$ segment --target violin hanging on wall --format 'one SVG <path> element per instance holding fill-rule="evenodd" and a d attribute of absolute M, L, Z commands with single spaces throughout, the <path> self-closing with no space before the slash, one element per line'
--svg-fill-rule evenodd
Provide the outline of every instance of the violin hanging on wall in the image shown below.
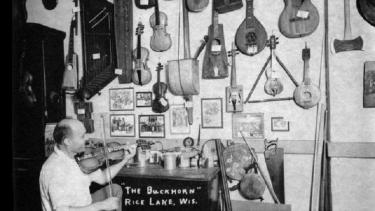
<path fill-rule="evenodd" d="M 152 76 L 148 66 L 147 67 L 147 62 L 149 55 L 149 50 L 141 46 L 141 35 L 143 34 L 144 26 L 140 21 L 136 30 L 137 40 L 137 46 L 135 50 L 134 48 L 133 55 L 134 61 L 135 63 L 135 67 L 132 75 L 132 79 L 133 83 L 137 85 L 142 85 L 140 86 L 147 84 L 151 81 Z"/>
<path fill-rule="evenodd" d="M 317 8 L 312 4 L 311 0 L 284 0 L 285 4 L 285 7 L 280 15 L 278 23 L 280 31 L 285 37 L 292 38 L 297 38 L 309 35 L 315 31 L 319 23 L 319 14 Z"/>
<path fill-rule="evenodd" d="M 246 17 L 237 30 L 235 37 L 235 42 L 240 52 L 249 56 L 253 56 L 261 52 L 265 48 L 267 39 L 267 34 L 265 29 L 258 19 L 254 16 L 253 11 L 253 0 L 246 0 Z"/>
<path fill-rule="evenodd" d="M 239 54 L 238 50 L 235 47 L 234 43 L 232 43 L 232 48 L 228 55 L 232 57 L 231 76 L 231 80 L 230 87 L 226 87 L 226 111 L 229 112 L 242 112 L 243 110 L 243 86 L 241 85 L 237 85 L 236 74 L 236 65 L 235 58 L 236 54 Z"/>
<path fill-rule="evenodd" d="M 166 32 L 166 28 L 168 19 L 167 15 L 163 12 L 159 11 L 158 2 L 158 0 L 155 0 L 155 11 L 150 17 L 150 24 L 153 29 L 153 34 L 150 40 L 150 45 L 151 49 L 155 51 L 160 52 L 168 50 L 171 46 L 172 45 L 172 41 L 169 33 Z"/>
<path fill-rule="evenodd" d="M 153 86 L 153 91 L 155 95 L 155 99 L 152 102 L 152 111 L 158 113 L 162 113 L 168 110 L 169 108 L 169 103 L 165 96 L 166 92 L 167 92 L 168 86 L 167 84 L 160 81 L 160 72 L 163 68 L 163 67 L 160 62 L 158 65 L 156 69 L 157 73 L 157 81 Z"/>

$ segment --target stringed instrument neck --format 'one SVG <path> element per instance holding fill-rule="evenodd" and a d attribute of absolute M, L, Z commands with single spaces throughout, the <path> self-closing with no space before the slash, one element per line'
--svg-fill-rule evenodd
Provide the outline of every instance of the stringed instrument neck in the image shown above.
<path fill-rule="evenodd" d="M 236 73 L 236 61 L 235 57 L 236 57 L 235 55 L 237 54 L 236 50 L 233 48 L 231 52 L 232 61 L 231 72 L 231 87 L 235 87 L 237 86 Z"/>
<path fill-rule="evenodd" d="M 251 20 L 254 15 L 254 13 L 253 0 L 246 0 L 246 27 L 249 28 L 251 27 Z"/>
<path fill-rule="evenodd" d="M 302 57 L 304 64 L 303 83 L 307 85 L 310 85 L 311 84 L 311 80 L 309 76 L 309 67 L 310 53 L 310 49 L 308 48 L 304 48 L 302 51 Z"/>

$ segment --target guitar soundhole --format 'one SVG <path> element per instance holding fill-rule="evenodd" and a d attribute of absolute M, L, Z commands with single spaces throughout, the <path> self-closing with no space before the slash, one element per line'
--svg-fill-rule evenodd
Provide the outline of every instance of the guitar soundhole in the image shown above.
<path fill-rule="evenodd" d="M 304 99 L 309 100 L 313 97 L 312 96 L 311 92 L 310 92 L 304 91 L 306 92 L 303 92 Z"/>
<path fill-rule="evenodd" d="M 251 46 L 256 45 L 257 35 L 253 32 L 249 32 L 248 34 L 247 32 L 246 38 L 248 45 Z"/>

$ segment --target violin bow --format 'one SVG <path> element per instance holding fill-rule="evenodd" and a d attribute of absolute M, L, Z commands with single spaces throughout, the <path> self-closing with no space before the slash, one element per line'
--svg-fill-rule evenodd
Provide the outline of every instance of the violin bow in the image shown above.
<path fill-rule="evenodd" d="M 108 172 L 109 180 L 109 193 L 111 198 L 113 196 L 112 191 L 112 182 L 111 178 L 112 178 L 109 166 L 108 153 L 107 155 L 108 151 L 106 140 L 105 137 L 105 128 L 104 119 L 104 115 L 101 115 L 102 123 L 102 135 L 103 141 L 104 155 L 107 168 L 106 166 L 106 168 Z"/>

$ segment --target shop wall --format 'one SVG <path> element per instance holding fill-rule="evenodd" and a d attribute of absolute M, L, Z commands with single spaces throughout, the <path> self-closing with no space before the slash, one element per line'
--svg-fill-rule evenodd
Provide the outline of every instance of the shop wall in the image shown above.
<path fill-rule="evenodd" d="M 363 61 L 375 60 L 375 29 L 361 18 L 355 6 L 355 1 L 350 1 L 352 33 L 354 37 L 361 35 L 364 41 L 363 51 L 353 51 L 330 55 L 330 68 L 331 138 L 332 142 L 375 142 L 375 109 L 362 107 L 363 85 Z M 273 34 L 280 38 L 275 52 L 297 81 L 302 81 L 303 73 L 303 63 L 301 52 L 306 44 L 311 50 L 310 75 L 314 84 L 319 85 L 322 91 L 322 104 L 325 100 L 324 91 L 325 81 L 323 48 L 324 26 L 323 1 L 312 1 L 319 11 L 320 19 L 319 26 L 313 34 L 299 39 L 289 39 L 280 34 L 277 23 L 284 6 L 283 1 L 263 0 L 254 2 L 254 14 L 264 26 L 269 36 Z M 121 142 L 129 140 L 133 141 L 138 138 L 138 114 L 154 114 L 150 108 L 137 108 L 133 111 L 123 111 L 119 112 L 109 111 L 108 96 L 110 88 L 133 87 L 135 92 L 152 90 L 152 86 L 156 81 L 156 66 L 159 61 L 165 66 L 168 60 L 177 60 L 178 49 L 179 1 L 169 1 L 159 0 L 159 9 L 168 15 L 167 32 L 171 34 L 172 46 L 168 51 L 160 53 L 151 50 L 149 46 L 150 38 L 153 32 L 148 20 L 154 9 L 141 10 L 133 6 L 133 32 L 140 20 L 145 26 L 142 42 L 149 50 L 150 56 L 148 62 L 153 78 L 150 83 L 141 87 L 133 84 L 119 84 L 117 78 L 90 99 L 94 107 L 95 132 L 88 137 L 102 138 L 102 132 L 100 115 L 105 114 L 105 125 L 108 126 L 109 114 L 136 114 L 136 137 L 129 139 L 115 139 Z M 280 142 L 289 141 L 310 146 L 315 137 L 317 107 L 302 109 L 292 101 L 272 102 L 245 104 L 243 113 L 264 113 L 264 138 L 271 139 L 279 138 Z M 375 187 L 375 182 L 369 178 L 375 176 L 375 163 L 373 159 L 333 158 L 332 163 L 333 210 L 371 210 L 375 205 L 371 198 L 375 197 L 375 190 L 368 187 Z M 197 139 L 199 123 L 201 125 L 201 98 L 223 98 L 223 129 L 201 129 L 201 137 L 203 141 L 211 138 L 232 139 L 232 113 L 225 113 L 225 89 L 230 83 L 230 77 L 224 79 L 208 80 L 200 79 L 200 94 L 193 97 L 194 105 L 194 122 L 190 129 L 190 134 L 176 135 L 170 133 L 170 111 L 164 112 L 166 128 L 165 146 L 181 146 L 182 140 L 187 136 Z M 289 153 L 285 155 L 285 181 L 286 203 L 291 204 L 293 210 L 308 210 L 312 169 L 312 153 L 303 154 Z M 68 37 L 73 5 L 73 1 L 59 1 L 57 7 L 50 11 L 44 9 L 40 0 L 28 0 L 26 4 L 28 15 L 28 22 L 36 22 L 66 32 Z M 267 48 L 252 58 L 241 53 L 236 57 L 237 83 L 244 85 L 244 95 L 247 96 L 269 55 Z M 190 46 L 192 55 L 200 44 L 200 40 L 207 34 L 208 27 L 211 23 L 211 1 L 204 11 L 197 13 L 189 13 L 190 29 Z M 219 15 L 219 23 L 223 24 L 226 48 L 229 52 L 237 29 L 245 17 L 245 0 L 244 7 L 235 11 Z M 343 1 L 329 1 L 329 38 L 343 39 Z M 278 72 L 284 85 L 284 91 L 276 97 L 292 97 L 295 86 L 275 60 L 274 66 Z M 271 132 L 271 117 L 283 116 L 291 124 L 288 132 Z M 273 98 L 264 93 L 265 74 L 260 80 L 251 98 L 257 100 Z M 183 99 L 168 92 L 166 96 L 171 104 L 184 104 Z M 82 53 L 80 33 L 75 38 L 76 53 L 81 57 Z M 67 116 L 75 116 L 72 101 L 67 97 Z M 232 199 L 245 200 L 236 192 L 231 192 Z M 200 62 L 200 76 L 204 52 L 197 58 Z M 180 36 L 180 54 L 182 59 L 183 40 Z M 271 202 L 272 198 L 266 190 L 265 200 Z M 162 81 L 166 82 L 165 69 L 160 77 Z M 263 155 L 259 153 L 260 163 L 265 166 Z M 65 38 L 65 50 L 69 39 Z M 181 12 L 181 31 L 182 35 L 182 10 Z M 107 129 L 106 137 L 111 138 Z M 81 62 L 79 70 L 84 69 Z M 353 181 L 362 181 L 359 185 Z M 136 38 L 132 45 L 136 46 Z M 240 144 L 242 140 L 234 140 Z M 311 147 L 308 151 L 313 152 Z"/>

